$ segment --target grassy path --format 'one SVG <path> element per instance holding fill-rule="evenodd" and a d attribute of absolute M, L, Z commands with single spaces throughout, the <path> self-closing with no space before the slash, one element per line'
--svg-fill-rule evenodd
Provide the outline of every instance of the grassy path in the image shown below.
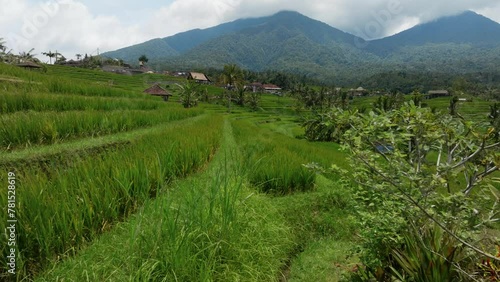
<path fill-rule="evenodd" d="M 146 280 L 161 281 L 272 281 L 279 277 L 279 272 L 292 248 L 292 236 L 283 218 L 272 204 L 270 198 L 254 193 L 252 189 L 248 188 L 245 179 L 245 169 L 241 164 L 239 152 L 233 137 L 230 123 L 226 120 L 220 149 L 213 160 L 203 172 L 185 179 L 176 181 L 167 187 L 163 187 L 157 198 L 147 201 L 138 212 L 90 245 L 78 255 L 56 264 L 36 280 L 41 281 L 142 281 Z"/>

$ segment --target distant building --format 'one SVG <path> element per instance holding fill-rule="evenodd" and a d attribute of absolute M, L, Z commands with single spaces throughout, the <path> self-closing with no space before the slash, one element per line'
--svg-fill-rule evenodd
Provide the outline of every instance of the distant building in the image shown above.
<path fill-rule="evenodd" d="M 358 87 L 357 89 L 350 89 L 350 92 L 352 96 L 361 97 L 359 96 L 364 96 L 369 93 L 368 92 L 368 91 L 362 87 Z"/>
<path fill-rule="evenodd" d="M 146 93 L 154 96 L 158 96 L 162 97 L 164 101 L 168 101 L 169 97 L 173 96 L 168 91 L 164 89 L 158 84 L 154 84 L 153 86 L 143 91 Z"/>
<path fill-rule="evenodd" d="M 264 90 L 263 85 L 262 83 L 254 82 L 245 86 L 245 89 L 248 89 L 254 93 L 258 92 L 262 92 Z"/>
<path fill-rule="evenodd" d="M 63 66 L 78 67 L 82 67 L 83 65 L 84 64 L 80 61 L 76 61 L 71 59 L 72 60 L 61 62 L 56 63 Z"/>
<path fill-rule="evenodd" d="M 425 98 L 427 99 L 431 99 L 440 97 L 444 97 L 451 96 L 449 92 L 450 91 L 444 90 L 431 90 L 430 92 L 429 90 Z"/>
<path fill-rule="evenodd" d="M 281 94 L 282 88 L 279 87 L 279 86 L 272 84 L 263 84 L 262 87 L 263 88 L 265 92 L 273 94 Z"/>
<path fill-rule="evenodd" d="M 205 74 L 196 72 L 189 72 L 187 78 L 187 79 L 197 81 L 195 82 L 201 83 L 208 84 L 211 82 L 210 80 Z"/>

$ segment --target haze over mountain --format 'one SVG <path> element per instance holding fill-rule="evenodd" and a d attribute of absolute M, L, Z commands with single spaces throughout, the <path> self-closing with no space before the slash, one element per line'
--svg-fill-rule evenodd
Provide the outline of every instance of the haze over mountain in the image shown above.
<path fill-rule="evenodd" d="M 468 44 L 478 47 L 498 47 L 500 43 L 500 24 L 485 17 L 477 14 L 471 11 L 467 11 L 459 15 L 455 16 L 441 18 L 432 22 L 419 25 L 407 30 L 386 38 L 371 41 L 367 49 L 380 55 L 386 55 L 408 46 L 422 46 L 428 44 L 445 44 L 449 43 L 460 44 Z"/>
<path fill-rule="evenodd" d="M 203 30 L 198 29 L 185 32 L 162 39 L 157 39 L 103 54 L 110 57 L 123 59 L 134 63 L 140 55 L 145 54 L 150 58 L 150 65 L 158 67 L 175 68 L 203 68 L 208 67 L 221 68 L 224 64 L 235 63 L 244 68 L 259 71 L 268 69 L 286 71 L 317 76 L 322 79 L 344 78 L 353 75 L 369 75 L 389 69 L 432 71 L 471 72 L 494 68 L 500 65 L 500 24 L 470 11 L 454 16 L 439 19 L 435 21 L 419 25 L 395 35 L 374 41 L 365 41 L 360 38 L 295 12 L 284 11 L 268 17 L 238 20 Z"/>

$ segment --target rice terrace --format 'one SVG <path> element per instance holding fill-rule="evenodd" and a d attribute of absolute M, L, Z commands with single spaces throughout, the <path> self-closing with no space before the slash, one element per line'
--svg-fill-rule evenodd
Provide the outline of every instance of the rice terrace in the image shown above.
<path fill-rule="evenodd" d="M 471 11 L 422 24 L 405 32 L 419 35 L 425 43 L 414 43 L 405 34 L 367 42 L 296 12 L 283 11 L 268 17 L 242 19 L 207 29 L 195 30 L 97 55 L 77 54 L 76 60 L 69 60 L 55 50 L 34 56 L 33 50 L 16 54 L 8 49 L 9 42 L 0 37 L 0 217 L 1 281 L 500 281 L 500 51 L 500 41 L 491 41 L 500 31 L 499 24 Z M 480 45 L 459 41 L 439 42 L 432 39 L 430 30 L 467 37 L 469 32 L 453 33 L 449 27 L 463 22 L 486 25 L 491 33 Z M 363 47 L 352 45 L 363 41 Z"/>

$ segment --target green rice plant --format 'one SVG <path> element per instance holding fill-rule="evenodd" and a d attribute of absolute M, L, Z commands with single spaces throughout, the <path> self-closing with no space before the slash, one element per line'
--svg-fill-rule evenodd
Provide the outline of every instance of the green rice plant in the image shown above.
<path fill-rule="evenodd" d="M 127 281 L 272 281 L 277 280 L 293 245 L 290 231 L 268 197 L 249 191 L 245 186 L 244 173 L 239 165 L 238 153 L 231 154 L 228 149 L 230 126 L 226 124 L 224 132 L 224 142 L 218 154 L 205 172 L 174 183 L 174 188 L 166 191 L 156 199 L 147 200 L 138 213 L 112 231 L 104 235 L 78 255 L 63 262 L 40 276 L 37 281 L 52 281 L 62 277 L 75 281 L 87 280 L 98 281 L 108 280 Z"/>
<path fill-rule="evenodd" d="M 198 169 L 212 157 L 219 144 L 222 119 L 217 116 L 205 117 L 192 122 L 170 127 L 142 136 L 116 151 L 105 152 L 95 156 L 85 156 L 73 160 L 73 165 L 69 167 L 61 166 L 57 163 L 49 163 L 37 167 L 15 168 L 19 181 L 18 212 L 18 257 L 24 262 L 23 268 L 18 271 L 19 277 L 38 272 L 53 256 L 73 254 L 83 245 L 95 239 L 97 235 L 109 229 L 113 224 L 134 212 L 144 201 L 161 193 L 161 187 L 175 177 L 184 176 Z M 8 254 L 6 238 L 0 240 L 2 254 Z M 6 194 L 2 193 L 0 197 L 2 202 L 7 202 Z M 0 217 L 3 225 L 6 221 L 6 216 L 3 212 Z M 0 181 L 5 182 L 6 173 L 1 173 Z M 2 259 L 2 271 L 6 267 Z"/>
<path fill-rule="evenodd" d="M 304 191 L 312 188 L 314 183 L 314 173 L 309 171 L 302 165 L 308 162 L 299 157 L 294 153 L 289 151 L 286 147 L 286 143 L 279 143 L 273 138 L 275 134 L 261 130 L 246 121 L 242 120 L 233 122 L 235 136 L 242 149 L 245 166 L 249 168 L 248 176 L 250 182 L 264 192 L 282 195 L 296 191 Z"/>
<path fill-rule="evenodd" d="M 101 111 L 124 110 L 153 110 L 169 106 L 159 101 L 144 100 L 120 98 L 85 97 L 74 95 L 58 95 L 38 93 L 12 93 L 0 93 L 0 114 L 7 114 L 22 111 L 27 111 L 31 110 L 40 112 L 45 111 L 72 111 L 97 110 Z"/>
<path fill-rule="evenodd" d="M 52 79 L 47 85 L 48 91 L 52 93 L 75 94 L 87 96 L 94 96 L 117 97 L 140 98 L 144 98 L 144 94 L 136 92 L 121 89 L 117 89 L 104 85 L 77 83 L 62 79 Z"/>
<path fill-rule="evenodd" d="M 109 112 L 95 111 L 44 112 L 19 112 L 12 114 L 0 116 L 0 145 L 2 149 L 11 149 L 16 147 L 46 144 L 50 144 L 82 137 L 97 136 L 126 131 L 136 128 L 155 125 L 161 123 L 195 116 L 201 114 L 201 110 L 186 111 L 178 107 L 172 107 L 167 110 L 145 111 L 113 111 Z"/>
<path fill-rule="evenodd" d="M 26 70 L 13 65 L 7 64 L 0 62 L 0 74 L 1 76 L 10 77 L 15 77 L 21 79 L 19 80 L 28 81 L 41 80 L 45 78 L 46 76 L 42 73 L 43 72 Z"/>
<path fill-rule="evenodd" d="M 208 183 L 195 183 L 183 193 L 184 197 L 175 203 L 169 201 L 154 208 L 156 212 L 143 219 L 149 227 L 156 224 L 155 228 L 142 228 L 145 232 L 133 240 L 132 252 L 140 255 L 134 258 L 134 264 L 143 266 L 133 275 L 133 280 L 197 281 L 271 281 L 277 278 L 283 261 L 291 247 L 290 235 L 272 209 L 257 196 L 247 202 L 243 202 L 242 187 L 242 178 L 218 174 Z M 265 214 L 260 214 L 265 207 Z"/>
<path fill-rule="evenodd" d="M 146 88 L 147 76 L 127 76 L 108 73 L 102 71 L 90 70 L 59 66 L 46 66 L 48 70 L 46 73 L 38 71 L 28 71 L 15 66 L 0 63 L 0 91 L 12 92 L 33 93 L 46 92 L 62 94 L 72 94 L 88 96 L 100 96 L 115 97 L 138 98 L 150 100 L 158 100 L 158 98 L 147 95 L 141 92 Z M 119 81 L 119 85 L 115 85 L 115 81 Z M 158 77 L 153 75 L 154 79 Z"/>
<path fill-rule="evenodd" d="M 249 174 L 250 182 L 260 189 L 263 192 L 277 194 L 288 194 L 297 191 L 306 191 L 312 189 L 314 185 L 315 174 L 301 165 L 307 161 L 299 157 L 295 154 L 285 149 L 276 147 L 264 154 L 255 156 L 249 160 L 255 165 Z"/>

